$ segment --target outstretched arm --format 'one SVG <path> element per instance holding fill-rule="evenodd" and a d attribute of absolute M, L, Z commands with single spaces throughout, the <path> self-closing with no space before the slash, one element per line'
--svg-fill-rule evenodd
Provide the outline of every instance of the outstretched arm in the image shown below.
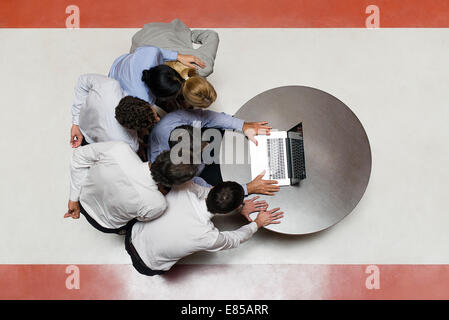
<path fill-rule="evenodd" d="M 262 227 L 267 226 L 271 224 L 276 224 L 280 223 L 279 219 L 283 218 L 283 212 L 279 212 L 279 207 L 268 211 L 260 211 L 256 219 L 252 222 L 234 231 L 218 232 L 217 228 L 214 231 L 218 233 L 215 243 L 206 250 L 213 252 L 221 250 L 235 248 L 252 237 L 257 230 Z"/>

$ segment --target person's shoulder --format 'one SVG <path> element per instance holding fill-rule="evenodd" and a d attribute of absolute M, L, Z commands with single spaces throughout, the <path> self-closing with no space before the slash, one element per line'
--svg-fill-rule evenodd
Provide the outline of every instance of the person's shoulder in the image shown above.
<path fill-rule="evenodd" d="M 141 46 L 143 47 L 139 47 L 134 51 L 133 55 L 136 57 L 141 58 L 145 57 L 144 58 L 153 60 L 161 52 L 160 48 L 152 46 Z"/>

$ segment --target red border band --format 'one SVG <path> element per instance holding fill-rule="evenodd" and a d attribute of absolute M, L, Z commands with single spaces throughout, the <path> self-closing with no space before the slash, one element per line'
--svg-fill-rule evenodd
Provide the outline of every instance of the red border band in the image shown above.
<path fill-rule="evenodd" d="M 368 15 L 365 8 L 370 5 L 377 5 L 380 10 L 380 27 L 387 28 L 409 27 L 440 28 L 449 27 L 449 1 L 445 0 L 300 0 L 228 0 L 224 1 L 212 0 L 130 0 L 126 1 L 120 0 L 4 0 L 0 1 L 0 28 L 65 28 L 67 16 L 66 9 L 68 5 L 77 5 L 80 11 L 80 28 L 138 28 L 151 21 L 167 22 L 178 17 L 191 27 L 230 28 L 365 28 Z"/>
<path fill-rule="evenodd" d="M 68 289 L 66 285 L 67 278 L 74 273 L 67 271 L 67 265 L 0 265 L 0 299 L 222 299 L 449 299 L 449 265 L 177 265 L 165 276 L 148 277 L 138 274 L 131 265 L 79 265 L 79 288 Z"/>

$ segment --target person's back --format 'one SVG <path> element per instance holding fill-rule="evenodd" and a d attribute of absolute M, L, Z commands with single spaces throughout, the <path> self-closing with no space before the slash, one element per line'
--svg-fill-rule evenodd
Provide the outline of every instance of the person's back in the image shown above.
<path fill-rule="evenodd" d="M 218 33 L 212 30 L 190 30 L 180 19 L 176 19 L 168 23 L 163 23 L 157 22 L 145 24 L 144 27 L 135 34 L 132 39 L 132 45 L 130 51 L 132 54 L 138 47 L 147 46 L 153 46 L 169 50 L 173 50 L 183 54 L 197 56 L 206 63 L 203 68 L 198 69 L 198 74 L 203 77 L 209 76 L 213 71 L 215 59 L 219 43 L 219 38 Z M 201 45 L 198 49 L 193 49 L 193 43 Z"/>
<path fill-rule="evenodd" d="M 122 142 L 108 142 L 95 144 L 79 148 L 74 151 L 74 161 L 80 163 L 93 159 L 81 187 L 79 199 L 83 207 L 92 218 L 103 227 L 112 229 L 121 227 L 133 218 L 145 220 L 157 218 L 164 211 L 166 204 L 164 197 L 159 191 L 156 183 L 153 179 L 147 162 L 142 162 L 136 153 L 126 144 Z"/>
<path fill-rule="evenodd" d="M 109 76 L 119 81 L 123 89 L 130 95 L 137 97 L 150 103 L 150 104 L 154 104 L 155 98 L 154 94 L 148 89 L 142 79 L 142 72 L 155 66 L 162 64 L 167 61 L 176 61 L 177 57 L 177 52 L 150 46 L 139 47 L 135 52 L 129 54 L 125 54 L 117 58 L 110 69 Z"/>
<path fill-rule="evenodd" d="M 150 223 L 145 223 L 137 222 L 132 229 L 131 241 L 141 258 L 148 267 L 154 270 L 167 270 L 180 259 L 195 252 L 205 250 L 214 244 L 219 232 L 210 220 L 212 214 L 208 213 L 205 201 L 207 194 L 206 189 L 196 185 L 191 182 L 185 184 L 174 188 L 166 195 L 166 200 L 168 204 L 166 212 L 160 217 Z M 152 246 L 155 242 L 158 246 Z"/>
<path fill-rule="evenodd" d="M 276 212 L 279 208 L 267 211 L 266 201 L 255 202 L 256 198 L 244 201 L 244 191 L 241 185 L 235 182 L 223 182 L 212 188 L 202 187 L 191 181 L 172 189 L 166 197 L 168 205 L 165 214 L 159 218 L 147 223 L 136 222 L 126 233 L 125 246 L 132 259 L 134 267 L 141 273 L 148 275 L 155 275 L 168 270 L 178 261 L 182 258 L 199 251 L 208 251 L 213 252 L 237 247 L 242 243 L 248 240 L 260 227 L 273 223 L 278 223 L 278 219 L 282 218 L 282 212 Z M 220 232 L 210 221 L 215 214 L 229 214 L 231 213 L 239 213 L 246 217 L 250 222 L 235 230 Z M 256 211 L 260 212 L 254 222 L 249 218 L 249 214 Z"/>
<path fill-rule="evenodd" d="M 115 108 L 119 105 L 120 101 L 125 95 L 118 81 L 114 79 L 99 75 L 87 75 L 94 78 L 90 88 L 85 103 L 81 108 L 79 112 L 79 127 L 84 137 L 88 143 L 115 141 L 123 141 L 129 144 L 134 151 L 137 151 L 139 147 L 137 133 L 135 130 L 130 130 L 124 127 L 116 120 L 115 113 Z"/>

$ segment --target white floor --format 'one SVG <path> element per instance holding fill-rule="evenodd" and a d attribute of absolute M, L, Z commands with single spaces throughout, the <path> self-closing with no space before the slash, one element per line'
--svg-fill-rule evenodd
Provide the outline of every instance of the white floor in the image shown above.
<path fill-rule="evenodd" d="M 217 89 L 219 97 L 212 109 L 233 113 L 249 99 L 261 92 L 274 87 L 293 84 L 312 86 L 328 92 L 346 103 L 360 119 L 370 139 L 373 161 L 371 180 L 364 197 L 353 213 L 331 229 L 314 235 L 299 237 L 289 237 L 263 231 L 238 249 L 212 254 L 199 254 L 186 259 L 186 263 L 231 263 L 235 264 L 276 263 L 449 263 L 449 142 L 449 61 L 449 29 L 217 29 L 221 38 L 215 72 L 209 79 Z M 2 226 L 0 237 L 0 263 L 130 263 L 120 236 L 102 234 L 95 230 L 83 219 L 76 221 L 63 219 L 68 199 L 70 147 L 68 143 L 71 117 L 70 112 L 74 86 L 78 76 L 84 73 L 107 73 L 114 58 L 129 50 L 131 37 L 137 29 L 0 29 L 1 56 L 0 177 L 0 211 Z M 236 226 L 236 219 L 230 225 L 220 221 L 223 227 Z"/>

